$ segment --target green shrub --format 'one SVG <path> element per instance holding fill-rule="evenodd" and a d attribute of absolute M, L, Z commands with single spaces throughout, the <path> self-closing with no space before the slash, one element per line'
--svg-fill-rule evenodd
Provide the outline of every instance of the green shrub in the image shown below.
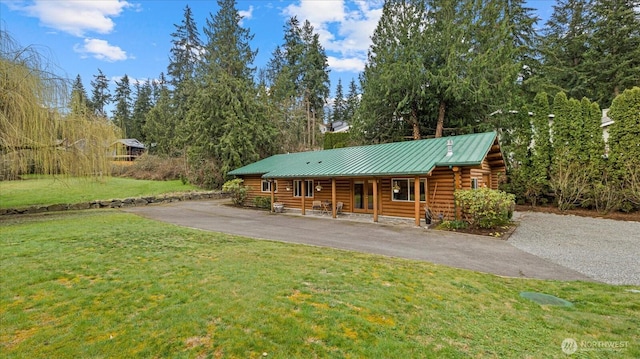
<path fill-rule="evenodd" d="M 254 206 L 258 208 L 271 209 L 271 199 L 270 197 L 266 197 L 256 196 L 253 200 Z M 277 199 L 274 200 L 277 201 Z"/>
<path fill-rule="evenodd" d="M 242 205 L 246 198 L 248 193 L 248 188 L 243 185 L 243 179 L 237 178 L 236 179 L 230 180 L 224 183 L 222 187 L 223 192 L 227 192 L 231 194 L 232 202 L 237 205 Z"/>
<path fill-rule="evenodd" d="M 478 227 L 483 228 L 494 228 L 503 225 L 508 224 L 512 217 L 515 204 L 515 196 L 506 192 L 484 188 L 472 190 L 459 190 L 454 193 L 456 204 L 461 209 L 462 219 L 468 223 L 470 227 L 474 228 Z"/>
<path fill-rule="evenodd" d="M 440 223 L 437 227 L 438 229 L 451 230 L 464 229 L 468 228 L 468 223 L 464 221 L 460 220 L 454 220 L 452 221 L 444 221 Z"/>

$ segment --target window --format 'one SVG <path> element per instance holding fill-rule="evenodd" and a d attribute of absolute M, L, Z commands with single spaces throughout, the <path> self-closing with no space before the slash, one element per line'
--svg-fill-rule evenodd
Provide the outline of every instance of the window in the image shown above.
<path fill-rule="evenodd" d="M 471 181 L 471 189 L 478 189 L 478 178 L 472 178 Z"/>
<path fill-rule="evenodd" d="M 262 180 L 261 185 L 261 191 L 264 192 L 271 192 L 271 187 L 272 183 L 274 187 L 274 192 L 277 192 L 277 181 L 269 182 L 271 181 L 266 180 Z"/>
<path fill-rule="evenodd" d="M 415 201 L 415 193 L 414 186 L 415 180 L 413 179 L 401 178 L 403 179 L 392 179 L 392 197 L 393 201 Z M 426 201 L 426 189 L 425 191 L 426 179 L 420 179 L 420 201 Z"/>
<path fill-rule="evenodd" d="M 306 192 L 306 193 L 305 197 L 309 198 L 313 198 L 314 196 L 314 189 L 313 180 L 306 180 L 305 188 Z M 294 197 L 301 197 L 302 191 L 302 181 L 300 180 L 294 180 Z"/>

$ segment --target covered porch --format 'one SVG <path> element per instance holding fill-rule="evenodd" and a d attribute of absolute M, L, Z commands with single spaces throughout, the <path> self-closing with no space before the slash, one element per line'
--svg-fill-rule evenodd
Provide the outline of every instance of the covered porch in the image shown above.
<path fill-rule="evenodd" d="M 272 206 L 271 210 L 274 211 L 274 204 L 279 203 L 289 209 L 296 209 L 303 215 L 319 212 L 337 218 L 339 212 L 369 217 L 375 222 L 379 222 L 381 216 L 404 218 L 413 218 L 415 225 L 418 226 L 425 213 L 425 207 L 429 201 L 429 175 L 408 177 L 359 177 L 347 178 L 343 177 L 323 178 L 277 178 L 264 179 L 268 184 L 260 186 L 268 188 Z"/>

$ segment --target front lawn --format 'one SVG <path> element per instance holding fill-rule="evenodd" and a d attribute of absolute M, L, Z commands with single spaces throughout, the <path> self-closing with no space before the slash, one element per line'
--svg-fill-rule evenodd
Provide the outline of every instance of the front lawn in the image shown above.
<path fill-rule="evenodd" d="M 191 185 L 184 185 L 180 180 L 166 181 L 155 181 L 113 177 L 105 177 L 100 180 L 87 178 L 41 176 L 43 177 L 29 177 L 25 180 L 9 181 L 0 181 L 0 208 L 18 208 L 36 205 L 69 204 L 99 200 L 120 199 L 130 197 L 148 196 L 174 192 L 181 192 L 199 189 Z"/>
<path fill-rule="evenodd" d="M 307 246 L 279 243 L 182 228 L 111 210 L 52 213 L 0 219 L 0 350 L 6 358 L 148 357 L 177 358 L 259 358 L 265 353 L 270 358 L 357 357 L 368 358 L 565 357 L 560 347 L 565 337 L 587 342 L 626 343 L 626 348 L 608 349 L 578 348 L 580 357 L 640 357 L 640 294 L 629 292 L 629 287 L 580 282 L 562 282 L 505 278 L 421 262 Z M 573 307 L 541 306 L 519 296 L 523 291 L 548 293 L 575 303 Z"/>

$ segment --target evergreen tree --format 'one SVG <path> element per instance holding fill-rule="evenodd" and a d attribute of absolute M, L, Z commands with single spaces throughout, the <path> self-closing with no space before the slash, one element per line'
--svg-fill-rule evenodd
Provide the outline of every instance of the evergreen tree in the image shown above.
<path fill-rule="evenodd" d="M 621 181 L 624 192 L 625 202 L 622 209 L 628 211 L 640 208 L 640 87 L 633 87 L 635 88 L 625 90 L 622 94 L 615 98 L 607 115 L 615 122 L 610 127 L 608 143 L 609 143 L 609 158 L 612 168 L 616 175 Z"/>
<path fill-rule="evenodd" d="M 592 10 L 593 18 L 592 24 L 593 28 L 592 35 L 588 40 L 588 48 L 585 54 L 585 68 L 589 70 L 587 74 L 587 80 L 590 90 L 590 97 L 602 105 L 608 107 L 614 98 L 628 88 L 640 85 L 640 0 L 600 0 L 595 2 Z"/>
<path fill-rule="evenodd" d="M 196 72 L 199 61 L 203 53 L 203 46 L 201 42 L 199 33 L 190 7 L 187 5 L 184 10 L 183 19 L 180 25 L 174 24 L 175 30 L 171 35 L 172 39 L 172 44 L 170 60 L 167 73 L 169 77 L 171 85 L 176 89 L 186 82 L 191 80 L 196 76 Z"/>
<path fill-rule="evenodd" d="M 114 123 L 123 131 L 125 138 L 129 138 L 134 131 L 131 120 L 131 106 L 132 102 L 131 97 L 131 90 L 128 76 L 126 74 L 118 81 L 116 81 L 116 87 L 114 99 L 115 107 L 112 114 Z"/>
<path fill-rule="evenodd" d="M 517 91 L 516 84 L 523 67 L 521 60 L 526 52 L 517 47 L 517 41 L 523 41 L 527 25 L 531 27 L 535 19 L 517 26 L 510 16 L 515 13 L 522 17 L 528 14 L 520 2 L 488 1 L 484 2 L 447 0 L 443 1 L 416 0 L 402 2 L 386 1 L 382 16 L 372 38 L 372 45 L 369 51 L 369 62 L 365 68 L 362 83 L 363 92 L 360 110 L 360 120 L 356 124 L 359 132 L 379 141 L 396 140 L 404 136 L 403 131 L 410 127 L 413 138 L 420 138 L 422 128 L 434 131 L 436 137 L 442 136 L 446 125 L 455 127 L 452 132 L 463 132 L 486 126 L 483 122 L 490 113 L 509 107 Z"/>
<path fill-rule="evenodd" d="M 316 124 L 317 120 L 323 118 L 323 110 L 329 95 L 329 74 L 327 57 L 324 49 L 319 42 L 319 34 L 314 33 L 314 28 L 307 19 L 304 24 L 302 30 L 302 36 L 305 46 L 304 55 L 302 61 L 303 75 L 302 73 L 303 94 L 303 98 L 307 120 L 307 134 L 305 143 L 313 149 L 316 145 L 316 133 L 318 129 Z"/>
<path fill-rule="evenodd" d="M 489 1 L 485 2 L 432 1 L 430 14 L 424 37 L 424 44 L 428 87 L 426 92 L 432 105 L 437 107 L 437 118 L 435 132 L 436 137 L 442 136 L 446 120 L 460 128 L 482 122 L 488 114 L 509 106 L 516 89 L 515 85 L 523 64 L 519 61 L 522 53 L 516 46 L 514 34 L 522 31 L 513 29 L 513 22 L 509 16 L 510 12 L 519 12 L 520 2 Z M 466 122 L 452 123 L 455 117 L 465 118 Z"/>
<path fill-rule="evenodd" d="M 591 35 L 593 24 L 591 20 L 591 0 L 558 0 L 553 13 L 547 22 L 541 39 L 540 50 L 542 58 L 542 73 L 544 85 L 549 92 L 565 91 L 572 98 L 581 98 L 589 94 L 589 85 L 587 81 L 587 68 L 585 64 L 585 55 L 588 49 L 588 40 Z"/>
<path fill-rule="evenodd" d="M 284 27 L 284 44 L 276 48 L 268 65 L 267 76 L 270 86 L 270 97 L 275 107 L 279 109 L 275 122 L 281 130 L 281 137 L 283 141 L 283 151 L 300 151 L 306 148 L 304 139 L 306 119 L 304 104 L 300 96 L 302 89 L 302 60 L 304 52 L 304 44 L 302 40 L 300 24 L 296 17 L 290 17 Z"/>
<path fill-rule="evenodd" d="M 539 198 L 549 190 L 549 170 L 551 166 L 552 151 L 551 148 L 549 119 L 550 111 L 547 93 L 541 92 L 536 95 L 532 108 L 532 125 L 533 131 L 532 138 L 533 146 L 531 156 L 531 177 L 527 191 L 530 202 L 535 206 Z"/>
<path fill-rule="evenodd" d="M 171 111 L 167 114 L 167 126 L 175 130 L 172 142 L 172 146 L 179 148 L 188 143 L 189 129 L 184 122 L 196 90 L 196 80 L 198 76 L 198 68 L 204 52 L 204 48 L 190 7 L 186 5 L 184 10 L 182 22 L 178 25 L 174 24 L 175 30 L 171 35 L 171 54 L 167 72 L 172 89 L 171 106 L 166 109 Z"/>
<path fill-rule="evenodd" d="M 85 118 L 89 116 L 91 104 L 86 91 L 83 85 L 82 80 L 79 74 L 78 74 L 72 85 L 71 97 L 71 114 L 75 116 L 80 116 Z"/>
<path fill-rule="evenodd" d="M 92 92 L 91 105 L 93 110 L 96 115 L 103 118 L 107 118 L 105 107 L 111 102 L 111 98 L 108 81 L 106 77 L 100 69 L 98 69 L 98 74 L 94 75 L 94 79 L 91 83 L 92 87 Z"/>
<path fill-rule="evenodd" d="M 257 96 L 257 91 L 253 79 L 255 70 L 251 65 L 257 53 L 250 48 L 250 42 L 253 37 L 249 30 L 240 26 L 241 19 L 233 0 L 219 0 L 220 10 L 207 19 L 204 31 L 207 38 L 202 66 L 202 78 L 188 114 L 190 139 L 189 159 L 195 173 L 201 172 L 207 166 L 216 166 L 220 171 L 218 175 L 212 174 L 204 177 L 201 183 L 207 186 L 218 186 L 228 171 L 247 164 L 260 158 L 260 149 L 267 147 L 273 142 L 273 131 L 265 130 L 266 123 L 260 115 L 261 108 Z"/>
<path fill-rule="evenodd" d="M 550 184 L 556 195 L 556 200 L 561 210 L 568 209 L 580 203 L 585 206 L 590 205 L 593 183 L 601 179 L 603 171 L 602 162 L 602 157 L 604 153 L 604 144 L 600 127 L 601 119 L 601 113 L 597 104 L 591 103 L 586 97 L 580 101 L 574 98 L 568 99 L 564 93 L 560 93 L 555 97 L 553 106 L 555 115 L 552 130 L 553 152 L 554 154 L 550 177 Z"/>
<path fill-rule="evenodd" d="M 509 129 L 501 133 L 501 147 L 507 160 L 507 183 L 502 187 L 507 191 L 516 195 L 516 199 L 520 204 L 530 199 L 531 194 L 530 191 L 531 179 L 533 175 L 531 146 L 532 138 L 532 127 L 526 106 L 517 111 L 513 111 L 504 115 L 506 122 L 510 123 Z"/>
<path fill-rule="evenodd" d="M 153 106 L 152 99 L 152 89 L 150 82 L 146 81 L 141 84 L 137 81 L 135 85 L 135 98 L 131 120 L 132 125 L 131 128 L 130 137 L 135 138 L 144 143 L 146 143 L 146 134 L 144 130 L 147 115 Z"/>
<path fill-rule="evenodd" d="M 409 128 L 415 140 L 421 137 L 419 118 L 424 110 L 424 100 L 425 86 L 428 82 L 424 66 L 425 60 L 423 56 L 425 49 L 421 40 L 423 29 L 428 26 L 427 14 L 423 0 L 412 1 L 385 1 L 382 14 L 372 37 L 372 44 L 369 50 L 368 59 L 362 78 L 361 121 L 354 123 L 359 133 L 365 135 L 365 141 L 387 142 L 402 138 L 405 125 Z"/>
<path fill-rule="evenodd" d="M 150 151 L 162 155 L 174 155 L 174 145 L 172 141 L 175 134 L 175 130 L 174 123 L 171 118 L 171 99 L 170 92 L 167 86 L 164 74 L 160 74 L 159 80 L 154 82 L 155 86 L 156 99 L 154 105 L 146 115 L 143 130 L 146 136 L 146 141 L 149 145 Z"/>
<path fill-rule="evenodd" d="M 268 65 L 265 77 L 269 87 L 269 95 L 274 107 L 280 109 L 274 120 L 278 127 L 285 130 L 282 136 L 285 151 L 297 151 L 314 147 L 317 129 L 316 122 L 324 117 L 324 108 L 329 92 L 329 82 L 327 57 L 324 50 L 320 44 L 318 36 L 308 20 L 302 27 L 296 17 L 291 17 L 285 25 L 284 36 L 284 44 L 276 48 Z"/>
<path fill-rule="evenodd" d="M 353 78 L 349 84 L 349 91 L 347 95 L 347 99 L 345 105 L 345 109 L 343 115 L 344 120 L 349 123 L 353 123 L 360 104 L 360 100 L 358 88 L 355 80 Z"/>
<path fill-rule="evenodd" d="M 331 122 L 345 121 L 345 116 L 346 107 L 341 80 L 342 79 L 338 79 L 338 82 L 336 88 L 335 96 L 333 104 L 333 109 L 330 123 Z"/>

